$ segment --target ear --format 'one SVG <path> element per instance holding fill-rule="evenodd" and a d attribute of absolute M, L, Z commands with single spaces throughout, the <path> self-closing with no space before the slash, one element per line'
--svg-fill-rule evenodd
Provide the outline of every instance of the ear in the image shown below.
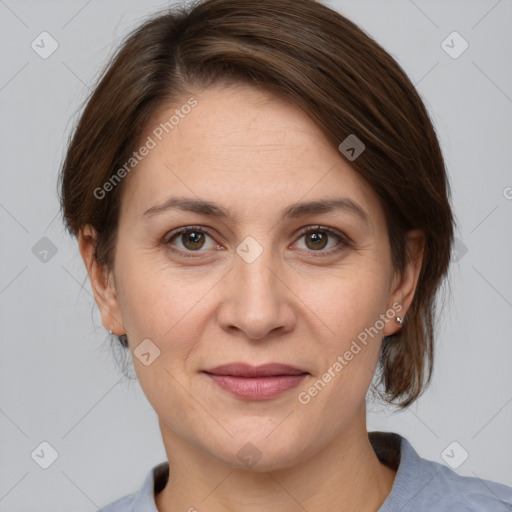
<path fill-rule="evenodd" d="M 96 230 L 88 224 L 78 232 L 79 249 L 87 270 L 93 293 L 101 315 L 103 325 L 107 330 L 111 330 L 115 335 L 120 335 L 126 332 L 122 319 L 121 311 L 118 302 L 113 273 L 103 264 L 99 264 L 95 257 L 95 250 L 98 238 Z"/>
<path fill-rule="evenodd" d="M 404 318 L 413 300 L 422 264 L 425 244 L 425 238 L 424 233 L 420 230 L 410 230 L 406 236 L 406 262 L 404 270 L 401 274 L 395 274 L 392 284 L 390 298 L 388 305 L 388 309 L 392 309 L 396 311 L 398 317 Z M 383 332 L 384 335 L 391 335 L 396 333 L 402 327 L 396 322 L 387 322 Z M 398 311 L 398 305 L 402 306 Z"/>

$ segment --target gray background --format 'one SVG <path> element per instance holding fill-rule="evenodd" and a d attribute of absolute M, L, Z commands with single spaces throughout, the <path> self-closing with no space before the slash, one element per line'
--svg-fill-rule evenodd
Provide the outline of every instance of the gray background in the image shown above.
<path fill-rule="evenodd" d="M 137 489 L 150 467 L 166 459 L 155 415 L 137 383 L 127 383 L 112 357 L 106 332 L 102 327 L 75 241 L 66 236 L 58 212 L 56 181 L 65 145 L 78 109 L 117 42 L 147 14 L 167 4 L 155 1 L 44 1 L 0 0 L 1 67 L 0 71 L 1 155 L 0 221 L 2 240 L 0 251 L 1 378 L 0 393 L 0 511 L 95 511 L 98 507 Z M 448 166 L 453 189 L 453 205 L 459 223 L 457 261 L 451 268 L 449 292 L 442 308 L 434 381 L 424 397 L 406 412 L 396 413 L 376 403 L 370 410 L 369 429 L 393 430 L 406 436 L 422 456 L 443 463 L 460 461 L 465 451 L 470 455 L 455 471 L 512 485 L 512 270 L 512 208 L 511 137 L 512 131 L 511 0 L 447 1 L 367 1 L 343 0 L 328 2 L 364 28 L 396 58 L 417 86 L 434 120 Z M 44 60 L 30 46 L 42 31 L 48 31 L 60 46 Z M 45 440 L 58 452 L 58 457 L 48 469 L 42 469 L 30 455 Z M 455 60 L 440 45 L 455 30 L 469 43 L 469 48 Z M 41 252 L 48 243 L 46 237 L 55 245 L 56 254 Z M 460 50 L 460 41 L 449 44 Z"/>

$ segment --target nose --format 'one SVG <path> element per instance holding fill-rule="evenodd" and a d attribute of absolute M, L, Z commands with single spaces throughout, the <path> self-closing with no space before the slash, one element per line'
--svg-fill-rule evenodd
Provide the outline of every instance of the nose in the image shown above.
<path fill-rule="evenodd" d="M 296 315 L 293 305 L 294 294 L 288 282 L 289 274 L 285 275 L 284 267 L 278 262 L 278 257 L 274 258 L 270 249 L 264 249 L 257 259 L 249 263 L 236 253 L 232 271 L 226 276 L 226 280 L 223 285 L 222 302 L 219 309 L 217 318 L 221 327 L 232 334 L 239 333 L 252 340 L 259 340 L 284 334 L 292 330 L 296 321 Z"/>

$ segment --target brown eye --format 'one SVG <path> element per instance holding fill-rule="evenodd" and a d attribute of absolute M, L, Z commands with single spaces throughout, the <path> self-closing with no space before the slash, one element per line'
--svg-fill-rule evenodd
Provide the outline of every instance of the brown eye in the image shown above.
<path fill-rule="evenodd" d="M 311 254 L 316 253 L 315 256 L 330 256 L 342 251 L 352 246 L 350 239 L 346 236 L 326 227 L 320 226 L 315 226 L 303 230 L 296 244 L 296 248 L 309 252 Z"/>
<path fill-rule="evenodd" d="M 309 249 L 314 250 L 323 249 L 327 244 L 329 236 L 325 232 L 319 231 L 311 231 L 305 235 L 306 245 Z"/>
<path fill-rule="evenodd" d="M 181 241 L 184 247 L 189 250 L 194 250 L 201 249 L 205 242 L 205 238 L 204 233 L 196 231 L 186 232 L 181 234 Z"/>
<path fill-rule="evenodd" d="M 214 249 L 216 245 L 214 239 L 204 229 L 191 226 L 189 227 L 182 228 L 176 231 L 164 241 L 164 245 L 170 248 L 174 251 L 178 251 L 183 255 L 189 256 L 196 252 L 198 256 L 210 249 Z"/>

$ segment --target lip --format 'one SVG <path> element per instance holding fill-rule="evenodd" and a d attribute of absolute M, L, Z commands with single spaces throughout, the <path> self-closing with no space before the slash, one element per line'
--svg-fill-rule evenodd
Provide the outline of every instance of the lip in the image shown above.
<path fill-rule="evenodd" d="M 256 366 L 241 362 L 238 362 L 221 365 L 205 371 L 210 374 L 241 377 L 263 377 L 289 375 L 297 375 L 307 373 L 306 371 L 290 365 L 277 363 L 272 363 Z"/>
<path fill-rule="evenodd" d="M 297 386 L 309 373 L 304 370 L 288 365 L 277 363 L 272 363 L 258 366 L 254 366 L 244 363 L 232 363 L 221 365 L 203 372 L 216 384 L 222 389 L 238 397 L 249 400 L 260 400 L 269 399 L 279 395 L 284 392 Z"/>

